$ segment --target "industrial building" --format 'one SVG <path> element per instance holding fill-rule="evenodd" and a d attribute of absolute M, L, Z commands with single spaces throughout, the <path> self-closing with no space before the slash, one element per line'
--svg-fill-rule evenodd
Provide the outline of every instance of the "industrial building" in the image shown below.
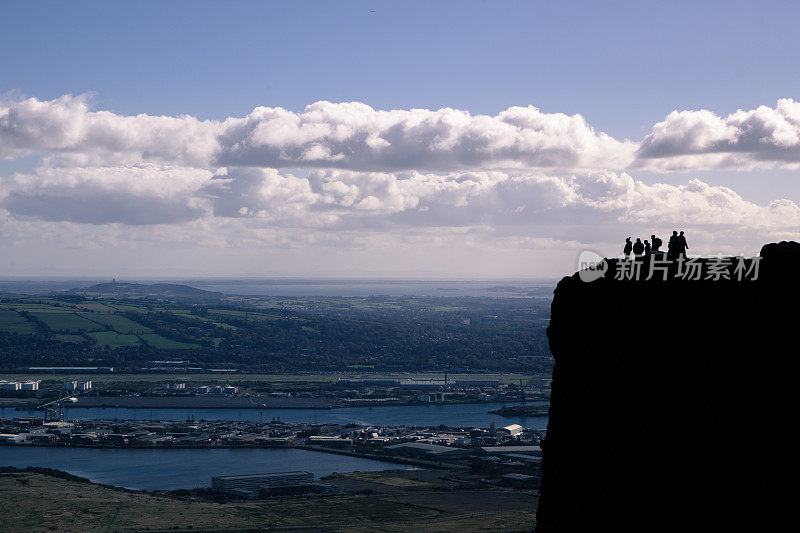
<path fill-rule="evenodd" d="M 220 385 L 214 386 L 210 386 L 205 385 L 197 387 L 197 394 L 204 394 L 221 395 L 225 394 L 230 395 L 234 395 L 238 393 L 238 387 L 229 385 L 222 386 Z"/>
<path fill-rule="evenodd" d="M 5 391 L 38 391 L 41 381 L 39 380 L 18 381 L 14 380 L 0 380 L 0 390 Z"/>
<path fill-rule="evenodd" d="M 285 487 L 296 487 L 313 484 L 314 476 L 309 471 L 291 471 L 287 472 L 280 472 L 250 475 L 241 475 L 212 477 L 212 489 L 224 493 L 246 498 L 255 498 L 261 495 L 264 490 Z"/>
<path fill-rule="evenodd" d="M 64 390 L 71 391 L 87 391 L 92 389 L 92 381 L 76 381 L 68 381 L 64 383 Z"/>
<path fill-rule="evenodd" d="M 515 455 L 542 456 L 542 451 L 541 446 L 529 445 L 527 446 L 489 446 L 481 447 L 480 450 L 483 455 L 498 456 Z"/>
<path fill-rule="evenodd" d="M 21 390 L 21 384 L 16 381 L 7 381 L 3 380 L 5 381 L 0 381 L 0 390 L 7 391 L 14 391 Z"/>
<path fill-rule="evenodd" d="M 505 433 L 512 437 L 520 435 L 524 430 L 523 426 L 517 424 L 513 424 L 508 426 L 503 427 L 500 431 Z"/>
<path fill-rule="evenodd" d="M 35 391 L 39 390 L 40 385 L 41 381 L 39 380 L 34 380 L 30 381 L 26 381 L 21 383 L 21 390 L 26 391 Z"/>
<path fill-rule="evenodd" d="M 353 445 L 353 440 L 350 438 L 343 438 L 339 436 L 308 436 L 308 443 L 313 445 L 345 447 Z"/>
<path fill-rule="evenodd" d="M 27 438 L 27 434 L 0 434 L 0 443 L 7 444 L 18 444 L 24 442 Z"/>
<path fill-rule="evenodd" d="M 474 454 L 474 450 L 465 448 L 460 448 L 423 443 L 411 442 L 408 442 L 399 444 L 387 446 L 382 449 L 400 455 L 414 456 L 434 460 L 446 458 L 463 457 Z"/>
<path fill-rule="evenodd" d="M 466 378 L 452 379 L 444 378 L 422 379 L 362 378 L 342 378 L 339 382 L 355 385 L 362 385 L 388 387 L 394 387 L 407 390 L 439 390 L 447 388 L 459 388 L 482 387 L 486 388 L 497 387 L 500 385 L 500 381 L 496 379 L 474 379 Z"/>

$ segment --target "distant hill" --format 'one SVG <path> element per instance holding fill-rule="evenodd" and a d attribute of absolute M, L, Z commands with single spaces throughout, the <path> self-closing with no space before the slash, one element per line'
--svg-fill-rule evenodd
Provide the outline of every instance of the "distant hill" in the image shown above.
<path fill-rule="evenodd" d="M 195 302 L 215 302 L 221 300 L 224 296 L 222 292 L 208 291 L 186 285 L 163 283 L 150 284 L 128 283 L 102 283 L 87 287 L 69 290 L 66 294 L 75 294 L 90 297 L 131 298 L 157 298 L 184 302 L 188 301 Z"/>

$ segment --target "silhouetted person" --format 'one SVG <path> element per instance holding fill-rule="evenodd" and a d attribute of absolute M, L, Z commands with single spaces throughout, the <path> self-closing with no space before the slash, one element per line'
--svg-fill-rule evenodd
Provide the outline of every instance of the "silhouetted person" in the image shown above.
<path fill-rule="evenodd" d="M 662 246 L 663 242 L 660 238 L 656 237 L 653 233 L 653 235 L 651 235 L 651 241 L 652 252 L 660 252 L 660 247 Z"/>
<path fill-rule="evenodd" d="M 679 239 L 677 231 L 673 231 L 669 239 L 668 244 L 667 258 L 670 260 L 677 260 L 679 253 Z"/>
<path fill-rule="evenodd" d="M 632 245 L 631 241 L 631 237 L 627 237 L 629 238 L 626 238 L 624 247 L 623 252 L 624 254 L 626 259 L 629 259 L 631 254 L 633 245 Z"/>
<path fill-rule="evenodd" d="M 639 238 L 637 238 L 635 243 L 633 244 L 632 249 L 633 253 L 637 256 L 641 256 L 643 254 L 644 250 L 645 249 L 643 244 Z"/>
<path fill-rule="evenodd" d="M 679 252 L 679 256 L 686 258 L 686 252 L 689 248 L 683 231 L 681 231 L 678 240 L 679 245 L 678 246 Z"/>
<path fill-rule="evenodd" d="M 650 255 L 651 253 L 651 245 L 649 241 L 645 239 L 644 244 L 644 254 L 646 255 Z"/>

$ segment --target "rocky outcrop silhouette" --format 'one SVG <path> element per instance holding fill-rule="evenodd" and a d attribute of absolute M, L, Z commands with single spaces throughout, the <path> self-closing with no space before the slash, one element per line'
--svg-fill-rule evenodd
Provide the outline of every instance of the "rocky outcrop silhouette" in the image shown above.
<path fill-rule="evenodd" d="M 797 379 L 793 361 L 798 357 L 798 306 L 800 302 L 800 243 L 783 242 L 763 246 L 757 279 L 684 280 L 677 277 L 676 265 L 671 265 L 666 281 L 657 276 L 650 280 L 615 280 L 616 260 L 609 260 L 610 269 L 599 279 L 586 283 L 576 274 L 561 281 L 555 290 L 548 336 L 555 362 L 549 422 L 543 448 L 541 496 L 537 516 L 538 533 L 577 531 L 776 531 L 795 528 L 783 520 L 793 518 L 796 468 L 794 434 Z M 643 258 L 645 272 L 652 258 Z"/>

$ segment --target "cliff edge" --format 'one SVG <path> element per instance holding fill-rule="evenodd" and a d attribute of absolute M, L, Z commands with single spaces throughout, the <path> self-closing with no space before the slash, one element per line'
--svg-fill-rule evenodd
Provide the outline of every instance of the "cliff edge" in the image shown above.
<path fill-rule="evenodd" d="M 776 531 L 793 509 L 794 499 L 787 489 L 796 472 L 789 433 L 795 422 L 795 366 L 800 298 L 800 243 L 783 242 L 763 246 L 756 274 L 737 280 L 734 259 L 725 276 L 684 279 L 677 264 L 671 264 L 667 273 L 645 280 L 651 258 L 640 259 L 644 276 L 638 280 L 616 278 L 621 261 L 608 260 L 609 269 L 598 279 L 587 283 L 577 274 L 562 280 L 555 290 L 548 336 L 555 362 L 549 423 L 543 444 L 542 485 L 536 525 L 539 533 L 574 531 Z M 711 270 L 712 258 L 698 262 Z"/>

